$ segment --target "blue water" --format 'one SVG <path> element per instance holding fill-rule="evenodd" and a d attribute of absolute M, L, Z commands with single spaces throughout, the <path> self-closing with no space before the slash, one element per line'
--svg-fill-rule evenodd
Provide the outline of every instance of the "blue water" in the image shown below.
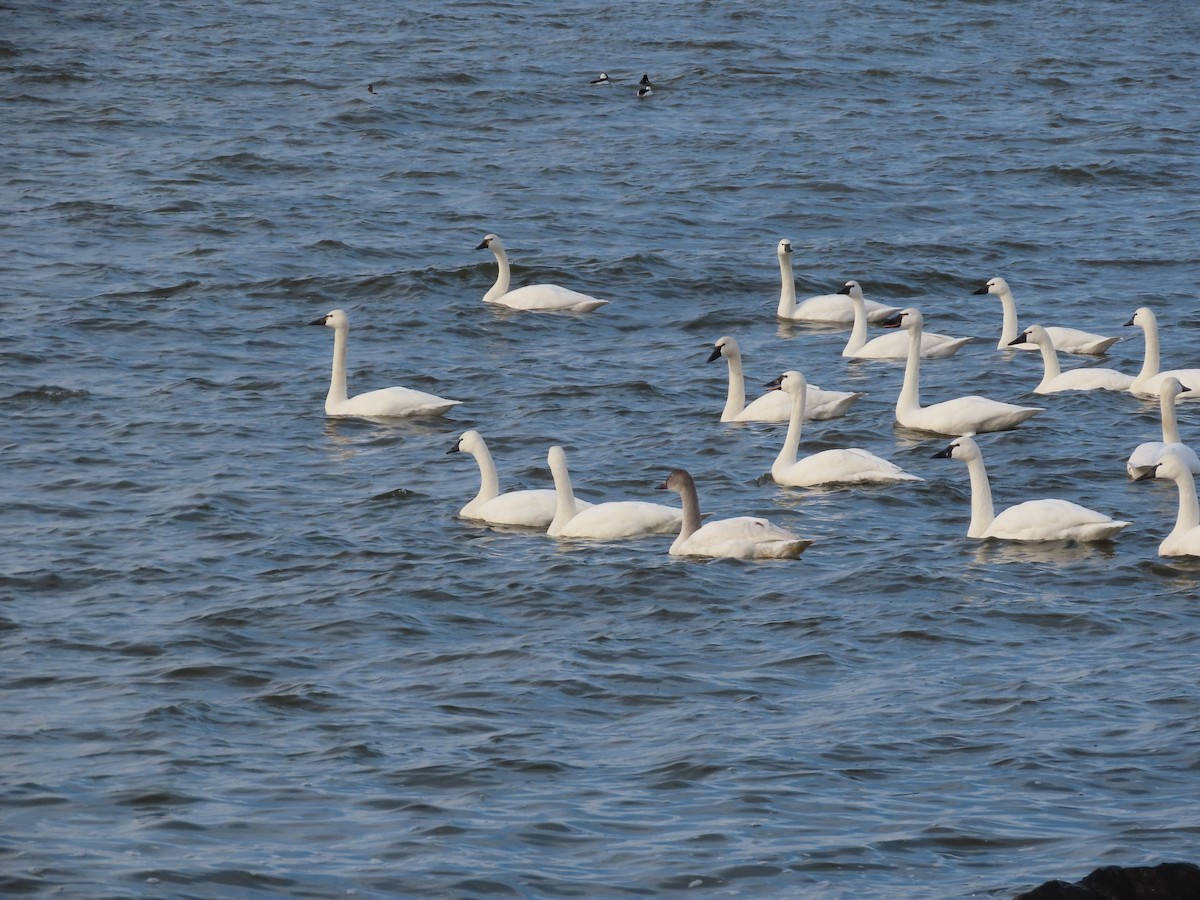
<path fill-rule="evenodd" d="M 1103 392 L 1037 397 L 1038 355 L 998 352 L 999 302 L 971 293 L 995 274 L 1012 283 L 1022 319 L 1123 335 L 1100 365 L 1137 372 L 1144 341 L 1125 321 L 1143 304 L 1157 311 L 1168 367 L 1200 367 L 1198 14 L 1189 3 L 816 2 L 777 9 L 739 2 L 564 3 L 104 4 L 9 5 L 0 34 L 1 140 L 0 535 L 0 888 L 8 895 L 224 897 L 763 896 L 839 898 L 1007 897 L 1049 878 L 1077 879 L 1096 866 L 1198 859 L 1200 562 L 1156 556 L 1178 504 L 1172 483 L 1130 483 L 1123 460 L 1159 430 L 1157 404 Z M 966 540 L 970 493 L 963 465 L 931 458 L 947 441 L 892 425 L 901 364 L 843 360 L 843 330 L 778 323 L 776 242 L 791 237 L 800 297 L 861 280 L 870 299 L 921 308 L 931 329 L 977 340 L 922 371 L 926 403 L 971 392 L 1048 409 L 1015 432 L 981 437 L 998 505 L 1057 495 L 1134 522 L 1113 544 L 1020 546 Z M 479 486 L 471 458 L 445 454 L 468 427 L 485 434 L 506 487 L 548 487 L 547 447 L 565 445 L 580 497 L 663 500 L 653 489 L 677 465 L 695 474 L 707 513 L 765 515 L 815 542 L 798 562 L 700 562 L 669 558 L 669 538 L 572 544 L 465 523 L 455 514 Z M 750 389 L 793 367 L 823 387 L 867 392 L 847 417 L 806 427 L 803 450 L 863 446 L 927 480 L 888 489 L 780 489 L 766 475 L 783 438 L 782 425 L 721 426 L 725 373 L 705 358 L 723 333 L 740 341 Z M 381 423 L 323 416 L 333 335 L 305 324 L 335 307 L 350 313 L 350 390 L 403 384 L 464 401 L 444 418 Z M 513 315 L 479 303 L 496 275 L 491 253 L 473 250 L 487 231 L 504 236 L 519 284 L 551 280 L 613 301 L 588 316 Z M 1200 413 L 1182 406 L 1183 439 L 1200 442 Z M 652 99 L 634 96 L 643 72 L 655 81 Z"/>

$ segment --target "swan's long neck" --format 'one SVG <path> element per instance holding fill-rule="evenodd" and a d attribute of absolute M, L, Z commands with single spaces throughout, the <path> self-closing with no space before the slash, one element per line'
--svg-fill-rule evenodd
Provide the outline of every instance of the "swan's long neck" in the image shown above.
<path fill-rule="evenodd" d="M 781 291 L 777 314 L 781 318 L 790 318 L 794 313 L 796 305 L 796 294 L 794 278 L 790 255 L 785 253 L 779 255 L 779 260 L 781 279 Z"/>
<path fill-rule="evenodd" d="M 1151 378 L 1159 373 L 1160 365 L 1160 348 L 1158 327 L 1156 321 L 1152 320 L 1143 325 L 1145 347 L 1143 365 L 1137 380 Z"/>
<path fill-rule="evenodd" d="M 1061 368 L 1057 351 L 1050 340 L 1039 342 L 1039 347 L 1044 365 L 1044 376 L 1041 384 L 1047 383 L 1061 374 Z"/>
<path fill-rule="evenodd" d="M 1172 535 L 1180 535 L 1200 525 L 1200 501 L 1198 501 L 1195 479 L 1186 466 L 1182 466 L 1176 480 L 1179 491 L 1179 508 L 1176 523 Z"/>
<path fill-rule="evenodd" d="M 857 352 L 867 343 L 867 318 L 865 306 L 865 299 L 851 292 L 850 297 L 853 305 L 854 319 L 851 334 L 843 351 L 843 355 L 848 355 Z"/>
<path fill-rule="evenodd" d="M 490 246 L 496 258 L 498 265 L 498 271 L 495 283 L 483 297 L 483 302 L 491 302 L 508 293 L 510 280 L 510 267 L 504 247 Z"/>
<path fill-rule="evenodd" d="M 576 503 L 568 470 L 564 459 L 556 459 L 551 462 L 551 468 L 556 494 L 556 511 L 547 533 L 551 536 L 558 536 L 569 522 L 576 514 Z"/>
<path fill-rule="evenodd" d="M 683 515 L 680 533 L 673 543 L 672 549 L 677 549 L 684 543 L 699 529 L 701 520 L 698 496 L 694 481 L 689 480 L 680 491 Z"/>
<path fill-rule="evenodd" d="M 998 349 L 1010 349 L 1010 343 L 1018 337 L 1018 324 L 1016 307 L 1014 298 L 1010 289 L 1006 288 L 997 295 L 1002 305 L 1003 319 L 1001 335 L 998 345 Z"/>
<path fill-rule="evenodd" d="M 903 384 L 896 405 L 896 419 L 902 419 L 902 412 L 912 413 L 920 409 L 919 381 L 920 375 L 920 351 L 922 340 L 920 327 L 909 331 L 909 343 Z"/>
<path fill-rule="evenodd" d="M 745 405 L 744 375 L 740 353 L 734 352 L 726 357 L 728 370 L 728 379 L 727 400 L 721 417 L 721 421 L 732 421 L 741 413 Z"/>
<path fill-rule="evenodd" d="M 348 394 L 346 366 L 348 335 L 348 325 L 342 325 L 334 328 L 334 348 L 332 366 L 331 382 L 326 401 L 326 406 L 341 404 L 346 402 Z"/>
<path fill-rule="evenodd" d="M 806 386 L 802 385 L 800 390 L 796 391 L 792 396 L 792 406 L 784 444 L 772 466 L 772 474 L 791 467 L 796 461 L 801 435 L 806 402 Z"/>
<path fill-rule="evenodd" d="M 480 488 L 472 503 L 482 503 L 499 496 L 500 490 L 497 470 L 489 450 L 485 445 L 478 444 L 472 452 L 479 468 L 481 481 Z"/>
<path fill-rule="evenodd" d="M 967 537 L 980 538 L 995 518 L 994 509 L 989 480 L 982 456 L 967 460 L 971 486 L 971 503 L 972 515 Z"/>
<path fill-rule="evenodd" d="M 1161 394 L 1160 401 L 1163 440 L 1164 444 L 1182 443 L 1179 429 L 1175 401 L 1175 397 L 1169 392 L 1165 391 Z"/>

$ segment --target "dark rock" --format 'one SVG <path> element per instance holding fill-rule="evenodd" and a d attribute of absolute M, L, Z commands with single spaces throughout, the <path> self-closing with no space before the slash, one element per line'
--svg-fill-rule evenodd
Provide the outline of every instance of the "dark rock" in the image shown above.
<path fill-rule="evenodd" d="M 1097 869 L 1078 882 L 1071 884 L 1061 881 L 1048 882 L 1028 892 L 1018 895 L 1014 900 L 1200 900 L 1200 867 L 1190 863 L 1172 862 L 1150 867 L 1130 867 L 1110 866 Z"/>

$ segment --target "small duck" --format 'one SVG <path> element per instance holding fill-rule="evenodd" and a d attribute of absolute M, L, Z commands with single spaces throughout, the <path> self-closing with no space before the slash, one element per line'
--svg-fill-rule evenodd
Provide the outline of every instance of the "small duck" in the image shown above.
<path fill-rule="evenodd" d="M 648 85 L 645 85 L 638 88 L 637 97 L 640 99 L 648 98 L 653 94 L 652 87 Z"/>
<path fill-rule="evenodd" d="M 369 83 L 367 87 L 367 92 L 370 94 L 377 94 L 373 86 L 373 83 Z"/>
<path fill-rule="evenodd" d="M 639 84 L 647 88 L 653 87 L 649 78 L 648 74 L 643 74 Z"/>
<path fill-rule="evenodd" d="M 592 80 L 590 83 L 594 85 L 601 84 L 606 85 L 611 84 L 611 80 L 609 76 L 606 72 L 601 72 L 598 78 Z"/>

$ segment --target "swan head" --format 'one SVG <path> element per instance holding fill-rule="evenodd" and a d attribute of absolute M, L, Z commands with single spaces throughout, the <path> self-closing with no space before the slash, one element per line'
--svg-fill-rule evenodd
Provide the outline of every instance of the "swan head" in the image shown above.
<path fill-rule="evenodd" d="M 782 239 L 778 242 L 777 249 L 777 255 L 781 260 L 785 259 L 793 253 L 792 243 L 790 239 Z"/>
<path fill-rule="evenodd" d="M 1173 400 L 1182 393 L 1192 392 L 1192 389 L 1184 385 L 1176 378 L 1171 375 L 1162 379 L 1159 390 L 1161 398 L 1166 398 L 1169 402 Z"/>
<path fill-rule="evenodd" d="M 671 490 L 677 493 L 683 493 L 689 486 L 694 487 L 694 481 L 690 473 L 682 469 L 674 469 L 662 483 L 656 487 L 660 490 Z"/>
<path fill-rule="evenodd" d="M 860 284 L 854 280 L 849 280 L 836 293 L 849 296 L 853 299 L 864 299 L 863 291 Z"/>
<path fill-rule="evenodd" d="M 1147 307 L 1139 307 L 1131 318 L 1124 326 L 1137 326 L 1144 330 L 1149 327 L 1156 326 L 1157 322 L 1156 316 L 1152 310 Z"/>
<path fill-rule="evenodd" d="M 1032 343 L 1041 346 L 1050 346 L 1053 350 L 1053 342 L 1051 337 L 1042 326 L 1035 324 L 1027 328 L 1016 338 L 1008 343 L 1010 346 L 1022 343 Z"/>
<path fill-rule="evenodd" d="M 1166 450 L 1156 465 L 1147 467 L 1133 480 L 1137 481 L 1148 480 L 1161 476 L 1174 480 L 1182 477 L 1184 473 L 1191 473 L 1189 465 L 1173 450 Z"/>
<path fill-rule="evenodd" d="M 560 469 L 565 469 L 566 465 L 566 457 L 565 452 L 561 446 L 556 445 L 549 448 L 547 456 L 547 461 L 552 470 L 557 468 Z"/>
<path fill-rule="evenodd" d="M 1001 295 L 1007 293 L 1011 293 L 1010 289 L 1005 279 L 1000 277 L 995 277 L 990 279 L 980 288 L 973 292 L 974 295 L 988 295 L 986 294 Z"/>
<path fill-rule="evenodd" d="M 344 310 L 336 309 L 308 323 L 310 325 L 323 325 L 327 327 L 334 328 L 348 327 L 348 317 Z"/>
<path fill-rule="evenodd" d="M 931 457 L 935 459 L 956 459 L 966 461 L 981 458 L 981 452 L 976 443 L 970 435 L 965 435 L 956 439 L 945 448 Z"/>
<path fill-rule="evenodd" d="M 721 357 L 732 359 L 736 359 L 740 358 L 740 349 L 735 339 L 729 336 L 722 336 L 713 344 L 713 349 L 706 362 L 711 362 Z"/>
<path fill-rule="evenodd" d="M 792 395 L 805 393 L 807 389 L 807 383 L 803 374 L 794 370 L 789 370 L 765 385 L 770 390 L 781 390 Z"/>
<path fill-rule="evenodd" d="M 481 436 L 477 431 L 470 430 L 463 433 L 453 447 L 447 451 L 447 455 L 457 452 L 462 452 L 473 453 L 483 444 L 483 440 Z"/>
<path fill-rule="evenodd" d="M 891 328 L 904 328 L 911 331 L 923 327 L 923 317 L 919 310 L 910 306 L 896 314 L 882 323 L 884 327 Z"/>
<path fill-rule="evenodd" d="M 490 249 L 494 252 L 499 251 L 503 251 L 504 247 L 497 235 L 493 233 L 486 234 L 475 250 Z"/>

